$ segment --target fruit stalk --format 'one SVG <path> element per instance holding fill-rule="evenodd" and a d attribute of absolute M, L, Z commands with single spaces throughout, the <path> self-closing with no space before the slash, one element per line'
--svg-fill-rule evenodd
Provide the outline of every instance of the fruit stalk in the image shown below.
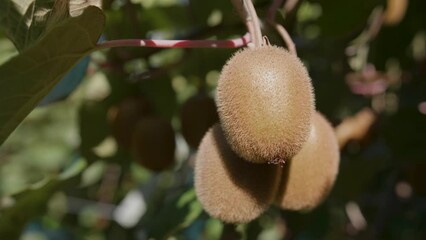
<path fill-rule="evenodd" d="M 244 8 L 246 9 L 247 13 L 246 24 L 248 28 L 249 31 L 253 31 L 251 33 L 252 41 L 254 45 L 254 47 L 261 47 L 263 42 L 259 19 L 257 15 L 256 11 L 252 2 L 252 0 L 243 0 Z"/>
<path fill-rule="evenodd" d="M 296 46 L 291 38 L 291 37 L 287 31 L 282 25 L 275 22 L 275 16 L 278 9 L 282 3 L 282 0 L 274 0 L 270 7 L 268 11 L 268 14 L 266 18 L 266 22 L 270 25 L 275 28 L 275 29 L 281 37 L 287 46 L 288 50 L 293 54 L 297 56 Z M 292 10 L 294 6 L 289 10 L 285 9 L 286 13 Z M 289 1 L 286 1 L 286 6 L 287 4 Z M 296 5 L 297 1 L 295 1 Z"/>
<path fill-rule="evenodd" d="M 292 11 L 296 6 L 299 1 L 300 0 L 286 0 L 285 4 L 284 5 L 283 10 L 287 13 Z"/>
<path fill-rule="evenodd" d="M 270 23 L 275 27 L 276 30 L 283 39 L 286 44 L 289 51 L 291 53 L 297 56 L 296 46 L 295 45 L 289 34 L 283 26 L 279 24 L 274 23 Z"/>
<path fill-rule="evenodd" d="M 266 18 L 267 22 L 273 22 L 275 18 L 277 12 L 281 5 L 282 5 L 283 1 L 284 0 L 273 0 L 273 1 L 270 6 L 268 10 L 267 16 Z"/>

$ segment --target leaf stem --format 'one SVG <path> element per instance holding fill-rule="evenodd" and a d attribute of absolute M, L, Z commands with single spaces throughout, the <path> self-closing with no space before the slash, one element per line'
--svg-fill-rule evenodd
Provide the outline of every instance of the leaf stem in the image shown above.
<path fill-rule="evenodd" d="M 127 39 L 113 40 L 107 41 L 100 43 L 97 47 L 98 49 L 118 47 L 141 47 L 164 48 L 237 48 L 242 47 L 247 45 L 251 40 L 250 34 L 246 33 L 245 35 L 240 38 L 235 39 L 223 40 L 159 40 L 137 39 Z"/>

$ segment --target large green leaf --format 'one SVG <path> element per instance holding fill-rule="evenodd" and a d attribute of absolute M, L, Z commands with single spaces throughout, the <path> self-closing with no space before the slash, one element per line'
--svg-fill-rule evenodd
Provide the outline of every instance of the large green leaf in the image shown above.
<path fill-rule="evenodd" d="M 13 58 L 0 67 L 0 144 L 1 144 L 38 103 L 68 71 L 82 58 L 94 50 L 104 27 L 105 20 L 102 10 L 96 7 L 90 6 L 85 10 L 83 14 L 77 17 L 67 19 L 60 24 L 52 28 L 34 45 L 26 50 L 21 54 Z"/>
<path fill-rule="evenodd" d="M 23 0 L 19 1 L 7 0 L 0 0 L 0 23 L 6 34 L 12 41 L 18 49 L 24 49 L 28 45 L 35 41 L 41 35 L 50 12 L 54 4 L 54 0 Z"/>
<path fill-rule="evenodd" d="M 0 27 L 4 29 L 6 34 L 20 51 L 32 45 L 39 40 L 46 31 L 70 17 L 75 17 L 81 15 L 84 9 L 91 5 L 100 6 L 101 0 L 34 0 L 0 0 Z"/>
<path fill-rule="evenodd" d="M 181 230 L 187 227 L 192 223 L 199 217 L 203 210 L 201 204 L 196 197 L 195 191 L 192 187 L 185 192 L 171 199 L 165 203 L 162 207 L 160 211 L 150 218 L 146 225 L 146 229 L 148 229 L 148 233 L 149 237 L 156 239 L 166 239 Z"/>

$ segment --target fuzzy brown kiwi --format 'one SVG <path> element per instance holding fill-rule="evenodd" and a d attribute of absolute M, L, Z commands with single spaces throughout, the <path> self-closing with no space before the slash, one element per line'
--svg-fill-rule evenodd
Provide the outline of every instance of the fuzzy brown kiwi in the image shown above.
<path fill-rule="evenodd" d="M 175 139 L 175 133 L 169 121 L 157 116 L 149 116 L 141 119 L 136 125 L 133 132 L 132 143 L 132 152 L 136 161 L 148 169 L 155 171 L 160 171 L 172 166 L 174 162 L 174 155 L 176 146 Z"/>
<path fill-rule="evenodd" d="M 314 208 L 322 202 L 328 194 L 334 184 L 338 171 L 340 157 L 339 152 L 339 146 L 334 132 L 332 127 L 326 119 L 321 114 L 317 113 L 313 117 L 311 131 L 308 139 L 301 150 L 288 164 L 283 172 L 281 182 L 278 193 L 275 200 L 277 205 L 284 209 L 295 210 L 305 210 Z"/>
<path fill-rule="evenodd" d="M 271 164 L 257 164 L 251 163 L 242 159 L 232 151 L 224 136 L 223 132 L 219 124 L 215 124 L 206 134 L 202 140 L 195 160 L 195 188 L 197 196 L 206 212 L 226 223 L 243 223 L 248 222 L 256 218 L 266 210 L 273 201 L 279 183 L 281 167 Z"/>
<path fill-rule="evenodd" d="M 209 128 L 218 121 L 218 116 L 216 106 L 214 100 L 205 94 L 200 93 L 193 96 L 186 101 L 182 106 L 180 115 L 182 131 L 182 134 L 189 146 L 193 148 L 197 148 L 201 141 L 201 140 Z"/>
<path fill-rule="evenodd" d="M 313 90 L 310 78 L 306 69 L 298 57 L 283 48 L 271 46 L 256 48 L 247 48 L 238 52 L 227 62 L 222 71 L 218 82 L 217 93 L 217 100 L 219 116 L 227 139 L 234 151 L 246 160 L 257 163 L 264 163 L 270 161 L 282 162 L 292 157 L 301 149 L 309 134 L 311 118 L 314 112 L 314 99 Z"/>
<path fill-rule="evenodd" d="M 134 97 L 129 97 L 123 100 L 117 105 L 111 108 L 108 113 L 108 118 L 112 131 L 112 133 L 118 144 L 122 147 L 129 149 L 131 145 L 131 141 L 134 128 L 137 123 L 142 117 L 150 115 L 153 111 L 152 106 L 146 98 L 142 96 L 132 96 Z"/>

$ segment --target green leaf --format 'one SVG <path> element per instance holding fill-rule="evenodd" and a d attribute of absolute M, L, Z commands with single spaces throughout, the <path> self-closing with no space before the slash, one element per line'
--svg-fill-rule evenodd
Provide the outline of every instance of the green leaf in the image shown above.
<path fill-rule="evenodd" d="M 46 23 L 50 12 L 55 2 L 51 0 L 40 0 L 36 1 L 32 0 L 23 0 L 19 1 L 7 0 L 0 0 L 0 23 L 6 34 L 12 41 L 19 50 L 23 49 L 32 42 L 36 41 L 43 32 L 45 23 Z"/>
<path fill-rule="evenodd" d="M 52 180 L 46 184 L 42 187 L 34 190 L 32 189 L 25 191 L 22 195 L 12 207 L 5 210 L 0 216 L 0 239 L 18 239 L 26 223 L 32 218 L 42 213 L 44 210 L 45 205 L 50 196 L 60 187 L 60 182 L 56 180 Z"/>
<path fill-rule="evenodd" d="M 70 17 L 75 17 L 81 15 L 84 9 L 91 5 L 100 6 L 101 0 L 62 0 L 58 1 L 50 0 L 0 0 L 0 26 L 5 30 L 6 34 L 13 42 L 17 48 L 21 51 L 32 45 L 39 40 L 46 31 Z"/>
<path fill-rule="evenodd" d="M 88 7 L 83 14 L 77 17 L 68 19 L 48 31 L 40 41 L 32 47 L 26 50 L 21 54 L 13 58 L 0 67 L 0 144 L 1 144 L 38 103 L 54 86 L 77 62 L 96 48 L 96 43 L 100 36 L 104 27 L 105 20 L 102 11 L 96 7 Z"/>
<path fill-rule="evenodd" d="M 167 236 L 170 236 L 183 229 L 187 227 L 192 223 L 199 217 L 202 212 L 202 208 L 201 204 L 196 197 L 195 191 L 192 187 L 184 193 L 179 195 L 167 202 L 165 204 L 161 209 L 154 217 L 150 219 L 148 224 L 147 229 L 149 229 L 149 237 L 156 239 L 167 239 Z"/>
<path fill-rule="evenodd" d="M 28 221 L 38 216 L 44 212 L 48 201 L 55 192 L 69 184 L 80 177 L 80 174 L 87 165 L 85 161 L 80 158 L 73 161 L 69 168 L 60 174 L 46 179 L 29 187 L 29 188 L 13 196 L 15 202 L 12 207 L 0 210 L 0 239 L 18 239 Z"/>

